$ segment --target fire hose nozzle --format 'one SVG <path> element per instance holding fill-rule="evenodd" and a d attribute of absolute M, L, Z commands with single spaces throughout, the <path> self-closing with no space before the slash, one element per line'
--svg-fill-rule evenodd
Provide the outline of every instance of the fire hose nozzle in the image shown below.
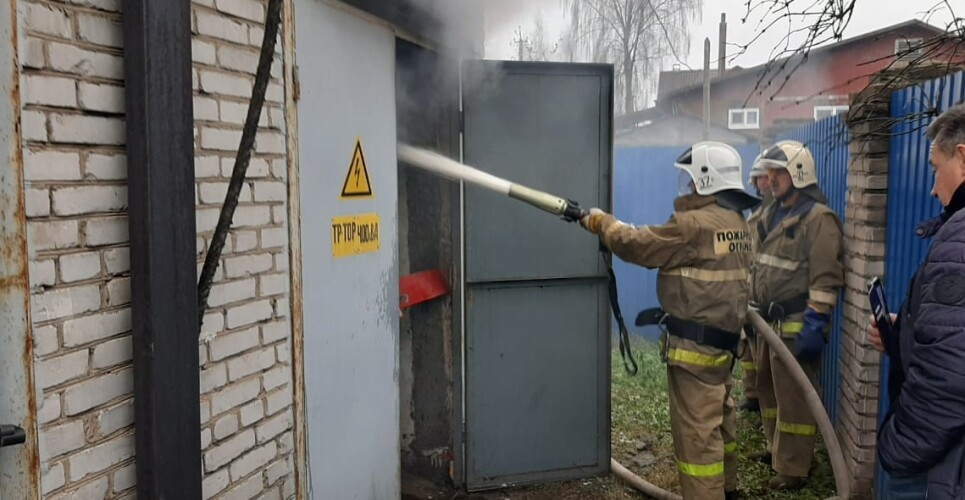
<path fill-rule="evenodd" d="M 580 207 L 577 202 L 568 199 L 567 204 L 562 214 L 563 219 L 568 222 L 578 222 L 589 213 L 587 210 Z"/>

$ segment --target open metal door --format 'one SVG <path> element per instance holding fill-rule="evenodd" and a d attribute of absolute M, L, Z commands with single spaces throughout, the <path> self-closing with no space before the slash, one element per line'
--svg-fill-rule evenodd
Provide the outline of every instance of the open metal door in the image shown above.
<path fill-rule="evenodd" d="M 610 414 L 610 315 L 607 299 L 607 276 L 596 239 L 578 227 L 523 204 L 474 187 L 467 187 L 464 198 L 465 314 L 465 483 L 470 490 L 577 478 L 600 474 L 609 470 Z M 540 190 L 572 198 L 587 207 L 610 208 L 612 157 L 612 70 L 611 66 L 483 61 L 470 61 L 463 66 L 464 162 L 494 174 Z"/>

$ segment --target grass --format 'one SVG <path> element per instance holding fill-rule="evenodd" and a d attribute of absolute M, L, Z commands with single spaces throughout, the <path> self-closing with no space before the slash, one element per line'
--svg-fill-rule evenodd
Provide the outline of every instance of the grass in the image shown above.
<path fill-rule="evenodd" d="M 633 377 L 625 372 L 619 353 L 616 349 L 612 357 L 611 414 L 612 418 L 611 439 L 611 455 L 634 473 L 662 488 L 679 493 L 670 426 L 666 368 L 660 358 L 656 343 L 634 337 L 633 350 L 639 365 L 639 373 Z M 819 438 L 815 469 L 806 488 L 792 492 L 773 492 L 768 490 L 767 483 L 772 474 L 769 466 L 746 459 L 747 454 L 764 448 L 765 440 L 761 429 L 759 415 L 740 412 L 738 422 L 739 462 L 738 471 L 739 488 L 744 499 L 793 500 L 822 500 L 834 495 L 834 482 L 827 454 Z M 483 495 L 468 498 L 546 500 L 625 500 L 643 498 L 642 494 L 631 489 L 613 475 L 506 490 L 494 495 Z M 738 363 L 734 376 L 734 402 L 743 401 L 742 374 Z M 641 465 L 634 459 L 639 456 L 646 457 L 652 463 Z"/>
<path fill-rule="evenodd" d="M 625 373 L 618 351 L 614 354 L 612 368 L 612 423 L 611 440 L 613 457 L 642 477 L 665 489 L 678 492 L 676 467 L 673 460 L 665 366 L 660 360 L 657 345 L 651 342 L 635 339 L 633 349 L 641 369 L 636 377 Z M 817 464 L 806 489 L 792 492 L 773 492 L 768 490 L 767 483 L 771 476 L 770 466 L 746 459 L 747 454 L 765 448 L 765 439 L 761 430 L 759 415 L 740 412 L 738 422 L 739 461 L 738 476 L 739 488 L 745 498 L 784 500 L 824 499 L 834 495 L 834 482 L 827 454 L 819 440 L 816 458 Z M 642 443 L 659 459 L 652 467 L 642 468 L 632 463 L 631 458 Z M 743 401 L 742 374 L 738 363 L 734 376 L 734 402 Z"/>

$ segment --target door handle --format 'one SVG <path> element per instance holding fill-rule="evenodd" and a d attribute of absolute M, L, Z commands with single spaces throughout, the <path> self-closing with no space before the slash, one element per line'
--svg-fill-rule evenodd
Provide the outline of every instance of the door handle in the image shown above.
<path fill-rule="evenodd" d="M 17 445 L 25 443 L 26 438 L 26 433 L 21 427 L 13 425 L 0 425 L 0 447 L 4 447 Z"/>

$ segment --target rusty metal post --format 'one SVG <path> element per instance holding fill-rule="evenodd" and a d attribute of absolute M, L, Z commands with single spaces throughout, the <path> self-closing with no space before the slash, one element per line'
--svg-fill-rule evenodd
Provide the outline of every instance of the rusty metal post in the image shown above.
<path fill-rule="evenodd" d="M 38 397 L 33 375 L 34 361 L 29 285 L 23 162 L 19 122 L 20 106 L 17 18 L 16 3 L 0 10 L 0 90 L 6 98 L 0 100 L 0 179 L 0 243 L 0 350 L 0 424 L 20 426 L 25 432 L 26 441 L 20 445 L 0 448 L 0 496 L 9 499 L 40 499 L 40 461 L 38 445 L 37 403 Z"/>

